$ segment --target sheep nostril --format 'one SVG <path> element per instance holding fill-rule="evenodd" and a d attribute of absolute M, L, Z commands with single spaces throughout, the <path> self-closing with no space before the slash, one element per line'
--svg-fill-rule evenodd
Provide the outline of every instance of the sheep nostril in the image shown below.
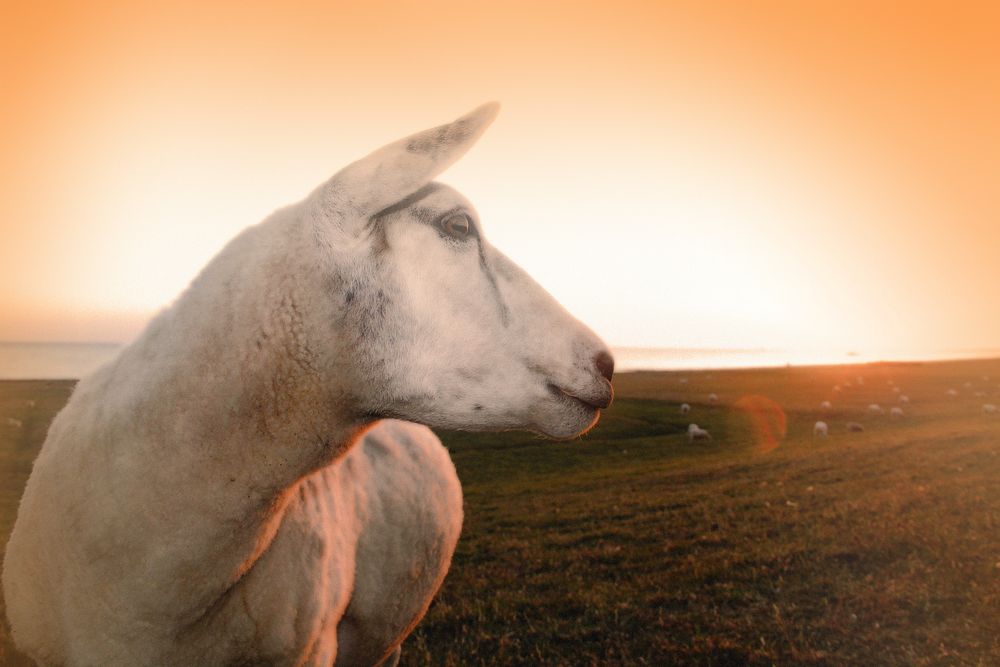
<path fill-rule="evenodd" d="M 595 356 L 594 361 L 598 371 L 601 375 L 609 381 L 612 379 L 614 371 L 614 358 L 606 351 L 601 351 Z"/>

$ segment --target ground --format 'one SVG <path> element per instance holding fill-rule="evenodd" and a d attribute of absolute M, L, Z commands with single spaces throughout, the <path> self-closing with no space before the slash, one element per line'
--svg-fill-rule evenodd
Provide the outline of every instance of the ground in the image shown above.
<path fill-rule="evenodd" d="M 1000 533 L 1000 415 L 983 415 L 983 403 L 1000 403 L 1000 361 L 990 361 L 688 372 L 624 373 L 614 378 L 618 397 L 597 428 L 580 442 L 552 443 L 530 435 L 441 433 L 458 469 L 466 495 L 465 526 L 450 573 L 430 612 L 403 646 L 402 665 L 617 664 L 763 665 L 778 664 L 843 665 L 1000 664 Z M 69 382 L 2 382 L 0 386 L 0 524 L 5 544 L 30 465 L 50 420 L 69 394 Z M 912 400 L 902 418 L 868 414 L 868 404 L 898 405 L 896 386 Z M 684 432 L 691 421 L 711 431 L 713 441 L 689 443 Z M 18 664 L 4 637 L 0 637 L 0 664 Z M 813 437 L 812 426 L 820 418 L 830 425 L 829 438 Z M 847 433 L 847 421 L 863 423 L 864 433 Z M 681 401 L 693 405 L 687 418 L 678 412 Z"/>

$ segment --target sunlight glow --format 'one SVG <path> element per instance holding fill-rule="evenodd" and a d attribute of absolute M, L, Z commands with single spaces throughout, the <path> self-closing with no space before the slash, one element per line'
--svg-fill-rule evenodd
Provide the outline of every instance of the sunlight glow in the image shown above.
<path fill-rule="evenodd" d="M 816 6 L 752 11 L 735 2 L 728 10 L 632 3 L 615 12 L 592 5 L 484 7 L 456 13 L 447 2 L 421 9 L 397 3 L 345 10 L 314 7 L 291 13 L 275 6 L 194 12 L 190 7 L 156 2 L 142 10 L 115 2 L 89 9 L 69 4 L 57 15 L 23 6 L 12 18 L 15 38 L 0 64 L 10 80 L 9 123 L 0 130 L 0 202 L 5 243 L 0 245 L 0 339 L 129 339 L 150 315 L 171 302 L 214 254 L 241 229 L 302 198 L 337 169 L 394 138 L 446 121 L 490 98 L 505 104 L 498 121 L 471 152 L 442 177 L 478 206 L 486 236 L 612 344 L 624 346 L 765 348 L 823 351 L 988 347 L 1000 339 L 1000 314 L 981 286 L 1000 283 L 998 203 L 990 178 L 1000 146 L 995 124 L 1000 98 L 985 88 L 998 47 L 976 12 L 904 17 L 871 9 L 862 35 L 850 10 Z M 941 24 L 942 44 L 925 42 L 920 26 Z M 959 85 L 968 104 L 948 94 Z M 385 36 L 373 51 L 367 35 Z"/>

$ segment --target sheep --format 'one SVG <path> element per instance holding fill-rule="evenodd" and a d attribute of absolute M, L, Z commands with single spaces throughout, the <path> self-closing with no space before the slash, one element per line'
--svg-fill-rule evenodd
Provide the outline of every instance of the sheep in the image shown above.
<path fill-rule="evenodd" d="M 982 407 L 982 414 L 995 414 L 999 411 L 995 404 L 984 404 Z"/>
<path fill-rule="evenodd" d="M 904 394 L 901 394 L 898 398 L 899 403 L 904 404 L 909 404 L 910 402 L 909 396 Z"/>
<path fill-rule="evenodd" d="M 23 428 L 23 422 L 17 418 L 8 417 L 5 421 L 6 424 L 14 428 Z"/>
<path fill-rule="evenodd" d="M 946 391 L 946 395 L 952 398 L 957 397 L 958 395 L 958 391 L 953 388 L 951 388 Z"/>
<path fill-rule="evenodd" d="M 717 402 L 719 397 L 718 396 L 718 395 L 714 393 L 710 393 L 708 396 L 708 402 L 713 404 Z"/>
<path fill-rule="evenodd" d="M 711 441 L 712 439 L 710 433 L 706 430 L 700 428 L 697 424 L 691 423 L 689 425 L 687 433 L 689 442 L 693 443 L 697 440 L 702 440 Z"/>
<path fill-rule="evenodd" d="M 901 394 L 901 388 L 898 386 L 893 386 L 892 389 L 893 393 L 899 394 L 900 392 Z"/>
<path fill-rule="evenodd" d="M 846 427 L 849 432 L 864 432 L 864 426 L 857 422 L 851 422 L 847 423 Z"/>
<path fill-rule="evenodd" d="M 865 381 L 864 377 L 859 375 L 856 379 L 856 382 L 858 386 L 864 386 L 865 382 Z"/>
<path fill-rule="evenodd" d="M 885 414 L 884 410 L 879 404 L 873 403 L 868 405 L 868 411 L 870 414 L 881 415 Z"/>
<path fill-rule="evenodd" d="M 897 406 L 893 406 L 890 410 L 890 418 L 899 418 L 904 416 L 904 412 L 902 408 Z"/>
<path fill-rule="evenodd" d="M 978 390 L 974 392 L 974 397 L 981 398 L 983 398 L 987 396 L 987 395 L 985 391 Z"/>
<path fill-rule="evenodd" d="M 818 421 L 814 423 L 813 434 L 815 436 L 824 437 L 828 437 L 828 426 L 826 422 L 822 421 Z"/>
<path fill-rule="evenodd" d="M 840 385 L 834 385 L 832 389 L 833 389 L 833 391 L 837 393 L 841 392 L 841 388 Z"/>
<path fill-rule="evenodd" d="M 832 405 L 830 401 L 825 400 L 820 403 L 820 406 L 819 406 L 821 410 L 828 410 L 832 409 Z"/>
<path fill-rule="evenodd" d="M 691 407 L 688 403 L 684 403 L 680 405 L 680 413 L 683 415 L 687 415 L 690 411 Z"/>
<path fill-rule="evenodd" d="M 402 641 L 420 620 L 448 570 L 462 524 L 462 490 L 447 452 L 428 427 L 480 430 L 527 429 L 558 440 L 576 437 L 593 427 L 612 398 L 613 360 L 604 343 L 480 235 L 477 215 L 458 191 L 431 181 L 471 146 L 497 114 L 493 103 L 455 121 L 397 141 L 344 168 L 303 200 L 241 233 L 216 256 L 186 290 L 113 360 L 81 380 L 53 423 L 28 480 L 4 560 L 2 585 L 14 643 L 40 663 L 86 665 L 283 664 L 396 664 Z"/>
<path fill-rule="evenodd" d="M 27 407 L 30 408 L 34 408 L 36 405 L 36 401 L 33 399 L 28 399 L 26 402 Z"/>

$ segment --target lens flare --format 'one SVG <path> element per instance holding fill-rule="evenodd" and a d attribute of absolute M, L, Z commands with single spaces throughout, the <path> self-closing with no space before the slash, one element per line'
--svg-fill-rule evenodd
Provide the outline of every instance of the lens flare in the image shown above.
<path fill-rule="evenodd" d="M 735 402 L 734 407 L 746 416 L 749 423 L 754 444 L 756 449 L 761 452 L 768 452 L 778 447 L 787 434 L 787 417 L 780 405 L 770 398 L 760 395 L 745 395 Z"/>

